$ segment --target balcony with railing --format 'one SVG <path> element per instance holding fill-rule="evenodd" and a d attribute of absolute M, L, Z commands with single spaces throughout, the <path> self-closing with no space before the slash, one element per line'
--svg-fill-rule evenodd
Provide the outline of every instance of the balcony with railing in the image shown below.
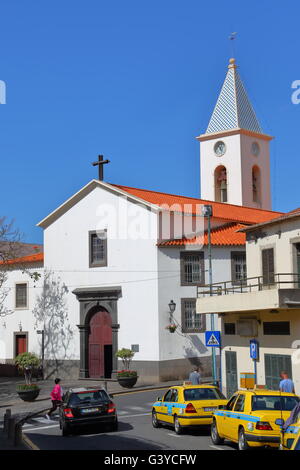
<path fill-rule="evenodd" d="M 209 313 L 236 312 L 264 310 L 285 309 L 296 308 L 300 309 L 300 273 L 271 273 L 267 276 L 258 276 L 245 279 L 238 281 L 226 281 L 197 287 L 197 313 Z"/>

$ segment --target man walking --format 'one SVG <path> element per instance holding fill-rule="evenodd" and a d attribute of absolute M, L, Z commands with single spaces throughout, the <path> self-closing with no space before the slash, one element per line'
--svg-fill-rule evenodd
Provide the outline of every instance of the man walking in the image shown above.
<path fill-rule="evenodd" d="M 286 371 L 282 371 L 280 374 L 281 381 L 280 382 L 279 387 L 280 391 L 287 393 L 295 393 L 295 389 L 293 381 L 290 378 L 289 380 L 288 374 Z"/>
<path fill-rule="evenodd" d="M 199 372 L 199 367 L 197 366 L 195 366 L 189 376 L 189 380 L 192 384 L 193 385 L 199 385 L 201 382 L 201 376 Z"/>

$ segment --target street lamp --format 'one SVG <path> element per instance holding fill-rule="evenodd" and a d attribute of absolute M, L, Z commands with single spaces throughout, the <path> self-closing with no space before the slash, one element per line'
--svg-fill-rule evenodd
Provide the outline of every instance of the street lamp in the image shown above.
<path fill-rule="evenodd" d="M 176 308 L 176 304 L 172 299 L 169 304 L 168 303 L 169 309 L 171 314 L 173 314 Z"/>
<path fill-rule="evenodd" d="M 202 209 L 202 215 L 207 218 L 208 222 L 208 248 L 209 270 L 209 288 L 210 296 L 212 296 L 212 263 L 211 240 L 211 218 L 213 215 L 213 209 L 211 205 L 204 205 Z M 216 354 L 215 347 L 212 347 L 212 370 L 213 380 L 215 384 L 217 381 L 217 373 L 216 358 Z M 213 312 L 210 316 L 211 330 L 214 331 L 215 327 L 214 316 Z"/>

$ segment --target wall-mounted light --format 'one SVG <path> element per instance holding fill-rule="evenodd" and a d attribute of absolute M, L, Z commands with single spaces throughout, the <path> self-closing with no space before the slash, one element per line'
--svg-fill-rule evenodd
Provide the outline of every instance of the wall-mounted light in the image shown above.
<path fill-rule="evenodd" d="M 22 325 L 20 320 L 19 325 L 19 331 L 22 332 Z"/>
<path fill-rule="evenodd" d="M 168 303 L 170 313 L 173 314 L 176 308 L 176 304 L 172 299 L 169 304 Z"/>

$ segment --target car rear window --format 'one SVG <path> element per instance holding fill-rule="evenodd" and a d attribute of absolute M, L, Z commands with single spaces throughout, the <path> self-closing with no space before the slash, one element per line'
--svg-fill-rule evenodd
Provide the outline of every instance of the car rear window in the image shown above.
<path fill-rule="evenodd" d="M 262 395 L 252 396 L 252 411 L 261 410 L 272 410 L 272 411 L 276 410 L 291 411 L 299 401 L 299 397 L 287 396 L 282 396 Z"/>
<path fill-rule="evenodd" d="M 186 389 L 184 392 L 184 397 L 185 401 L 193 401 L 215 399 L 225 399 L 224 395 L 217 389 L 213 388 L 195 388 L 193 389 Z"/>
<path fill-rule="evenodd" d="M 95 391 L 94 391 L 74 393 L 70 396 L 69 405 L 71 406 L 75 406 L 83 404 L 101 402 L 110 400 L 109 399 L 109 398 L 105 391 L 101 390 L 97 390 Z"/>

